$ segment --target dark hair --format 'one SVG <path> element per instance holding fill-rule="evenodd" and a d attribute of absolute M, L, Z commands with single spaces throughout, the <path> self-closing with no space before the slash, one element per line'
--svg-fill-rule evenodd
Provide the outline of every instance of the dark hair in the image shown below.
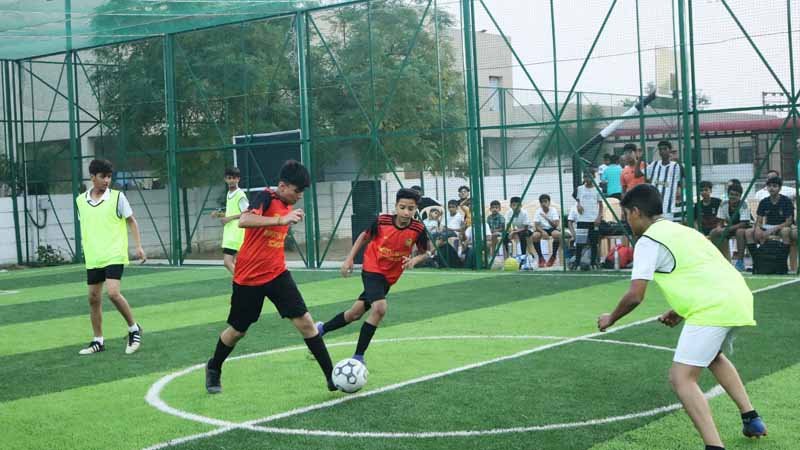
<path fill-rule="evenodd" d="M 741 188 L 742 184 L 740 180 L 736 178 L 731 178 L 733 179 L 728 180 L 728 185 L 737 185 Z"/>
<path fill-rule="evenodd" d="M 403 199 L 408 199 L 413 200 L 417 205 L 420 201 L 420 196 L 419 192 L 413 189 L 406 188 L 402 188 L 397 191 L 396 196 L 396 203 Z"/>
<path fill-rule="evenodd" d="M 510 198 L 510 204 L 517 203 L 521 203 L 521 198 L 517 196 Z"/>
<path fill-rule="evenodd" d="M 90 162 L 89 167 L 89 171 L 90 175 L 105 174 L 113 174 L 113 166 L 111 162 L 107 160 L 103 159 L 95 159 Z"/>
<path fill-rule="evenodd" d="M 735 183 L 729 185 L 727 191 L 728 193 L 735 192 L 742 194 L 743 192 L 743 188 L 741 184 L 737 184 Z"/>
<path fill-rule="evenodd" d="M 628 191 L 622 199 L 620 204 L 624 209 L 631 210 L 637 207 L 643 216 L 651 217 L 661 215 L 663 211 L 662 206 L 662 198 L 658 190 L 655 186 L 648 184 L 640 184 Z"/>
<path fill-rule="evenodd" d="M 657 147 L 662 147 L 662 146 L 666 147 L 671 150 L 672 149 L 672 145 L 669 141 L 663 140 L 658 142 Z"/>
<path fill-rule="evenodd" d="M 613 154 L 615 155 L 611 155 L 610 162 L 613 164 L 617 164 L 619 161 L 619 155 Z"/>
<path fill-rule="evenodd" d="M 623 146 L 623 152 L 627 152 L 629 151 L 633 152 L 636 151 L 637 147 L 634 143 L 628 143 Z"/>
<path fill-rule="evenodd" d="M 766 175 L 770 178 L 772 178 L 768 176 L 770 175 L 768 174 L 773 173 L 776 174 L 774 175 L 779 177 L 780 175 L 780 174 L 777 170 L 773 169 L 771 169 L 766 172 Z"/>
<path fill-rule="evenodd" d="M 550 200 L 551 202 L 551 197 L 547 194 L 541 194 L 539 197 L 539 202 L 541 203 L 546 200 L 549 202 Z"/>
<path fill-rule="evenodd" d="M 310 185 L 310 177 L 308 171 L 304 165 L 295 160 L 287 160 L 281 168 L 279 175 L 279 180 L 284 183 L 294 185 L 300 192 Z"/>
<path fill-rule="evenodd" d="M 239 178 L 241 177 L 240 170 L 236 167 L 227 167 L 224 173 L 224 176 L 228 176 L 232 177 Z"/>
<path fill-rule="evenodd" d="M 701 181 L 698 186 L 701 190 L 707 188 L 714 190 L 713 189 L 713 184 L 709 181 Z"/>
<path fill-rule="evenodd" d="M 454 199 L 450 199 L 447 204 L 449 208 L 450 207 L 453 206 L 458 207 L 459 203 L 459 201 Z"/>
<path fill-rule="evenodd" d="M 779 185 L 777 186 L 782 186 L 783 181 L 781 177 L 777 176 L 775 176 L 767 179 L 766 185 L 775 184 Z"/>
<path fill-rule="evenodd" d="M 464 185 L 463 185 L 459 187 L 458 190 L 459 193 L 464 190 L 468 192 L 470 192 L 470 188 L 468 186 Z"/>
<path fill-rule="evenodd" d="M 418 185 L 413 185 L 415 186 L 411 186 L 410 189 L 414 190 L 421 193 L 423 192 L 422 187 Z"/>
<path fill-rule="evenodd" d="M 494 200 L 490 202 L 490 207 L 500 207 L 501 205 L 501 204 L 498 200 Z"/>
<path fill-rule="evenodd" d="M 612 156 L 611 154 L 607 153 L 606 152 L 603 156 L 603 159 L 606 160 L 606 159 L 610 160 Z"/>

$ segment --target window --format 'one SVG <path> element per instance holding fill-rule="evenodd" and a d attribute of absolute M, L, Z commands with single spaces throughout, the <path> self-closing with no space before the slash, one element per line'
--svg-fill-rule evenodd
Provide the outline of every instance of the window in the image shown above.
<path fill-rule="evenodd" d="M 489 111 L 500 111 L 500 95 L 504 95 L 497 89 L 502 87 L 502 77 L 496 76 L 489 76 L 489 85 L 490 89 L 488 94 L 491 98 L 488 103 Z"/>
<path fill-rule="evenodd" d="M 739 143 L 739 158 L 738 162 L 742 164 L 752 164 L 754 161 L 754 156 L 753 147 L 752 143 Z"/>
<path fill-rule="evenodd" d="M 714 165 L 721 165 L 728 164 L 728 147 L 713 147 L 712 150 L 712 160 Z"/>

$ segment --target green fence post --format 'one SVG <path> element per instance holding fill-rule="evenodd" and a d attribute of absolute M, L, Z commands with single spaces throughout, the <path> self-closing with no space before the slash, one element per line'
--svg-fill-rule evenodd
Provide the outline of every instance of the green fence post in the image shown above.
<path fill-rule="evenodd" d="M 3 83 L 5 88 L 4 93 L 5 98 L 4 107 L 4 116 L 6 128 L 6 140 L 8 159 L 10 164 L 11 176 L 11 188 L 13 217 L 16 242 L 17 264 L 22 264 L 22 253 L 20 236 L 19 215 L 17 200 L 17 186 L 18 176 L 16 168 L 16 160 L 14 156 L 16 146 L 13 137 L 13 125 L 11 119 L 11 97 L 9 61 L 3 61 Z"/>
<path fill-rule="evenodd" d="M 174 35 L 168 33 L 164 38 L 163 58 L 165 83 L 165 95 L 167 127 L 167 156 L 170 222 L 170 237 L 171 241 L 169 258 L 171 265 L 181 266 L 182 256 L 180 229 L 180 202 L 178 178 L 177 149 L 177 117 L 175 87 L 175 80 Z"/>
<path fill-rule="evenodd" d="M 316 196 L 315 188 L 316 180 L 311 148 L 311 126 L 309 112 L 310 105 L 308 89 L 307 45 L 307 25 L 305 13 L 296 13 L 295 18 L 295 28 L 297 49 L 300 111 L 301 156 L 311 175 L 311 182 L 304 196 L 304 208 L 305 216 L 304 220 L 306 241 L 306 266 L 310 268 L 317 265 L 316 250 L 314 239 L 315 235 L 315 221 L 314 217 Z"/>
<path fill-rule="evenodd" d="M 499 105 L 500 111 L 500 123 L 501 127 L 500 131 L 501 135 L 501 165 L 502 175 L 503 195 L 503 199 L 508 199 L 507 188 L 508 149 L 507 136 L 507 131 L 506 92 L 506 88 L 498 88 L 497 92 L 500 97 Z"/>
<path fill-rule="evenodd" d="M 685 0 L 678 0 L 679 50 L 680 63 L 681 95 L 681 126 L 683 135 L 684 161 L 684 213 L 687 225 L 694 227 L 695 222 L 693 176 L 693 150 L 691 146 L 691 133 L 689 125 L 689 100 L 688 96 L 689 92 L 687 66 L 689 63 L 686 53 L 687 48 L 686 37 L 685 8 Z"/>
<path fill-rule="evenodd" d="M 68 51 L 65 59 L 66 65 L 65 71 L 67 79 L 68 115 L 69 125 L 68 123 L 71 160 L 71 184 L 73 198 L 79 194 L 82 180 L 82 160 L 80 140 L 79 135 L 76 129 L 77 114 L 75 101 L 76 95 L 75 73 L 73 63 L 74 62 L 73 51 Z M 75 250 L 73 262 L 80 262 L 82 259 L 82 251 L 80 225 L 79 223 L 77 206 L 73 204 L 74 234 L 75 232 Z M 69 19 L 66 26 L 69 28 Z"/>

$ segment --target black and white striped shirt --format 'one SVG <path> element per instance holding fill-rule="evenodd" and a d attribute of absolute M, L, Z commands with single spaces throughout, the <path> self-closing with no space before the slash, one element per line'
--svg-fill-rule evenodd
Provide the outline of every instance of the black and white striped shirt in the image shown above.
<path fill-rule="evenodd" d="M 657 188 L 661 194 L 663 203 L 662 205 L 664 217 L 669 219 L 680 218 L 682 213 L 682 209 L 676 205 L 676 194 L 679 193 L 682 176 L 682 169 L 680 165 L 672 161 L 665 165 L 660 161 L 654 161 L 649 163 L 645 171 L 646 181 Z"/>

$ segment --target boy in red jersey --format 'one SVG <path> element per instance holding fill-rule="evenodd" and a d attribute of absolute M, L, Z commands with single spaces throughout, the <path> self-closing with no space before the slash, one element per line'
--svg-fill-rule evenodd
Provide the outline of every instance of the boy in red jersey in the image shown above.
<path fill-rule="evenodd" d="M 283 318 L 289 318 L 304 338 L 306 344 L 317 361 L 325 376 L 329 390 L 336 390 L 331 378 L 333 366 L 322 336 L 318 331 L 299 291 L 286 267 L 284 249 L 284 242 L 290 226 L 302 220 L 304 216 L 302 209 L 291 209 L 293 205 L 302 199 L 303 191 L 310 184 L 308 170 L 300 162 L 289 160 L 281 168 L 277 190 L 265 189 L 247 211 L 242 214 L 239 220 L 239 227 L 246 229 L 243 243 L 239 251 L 235 268 L 230 311 L 227 321 L 229 325 L 221 334 L 214 354 L 206 366 L 206 389 L 210 394 L 221 393 L 221 366 L 239 340 L 243 338 L 250 325 L 259 319 L 265 297 L 269 298 Z"/>
<path fill-rule="evenodd" d="M 420 263 L 430 258 L 429 245 L 424 225 L 414 218 L 420 198 L 419 192 L 409 189 L 400 189 L 396 195 L 396 215 L 382 214 L 378 216 L 370 229 L 361 233 L 354 244 L 349 255 L 341 267 L 342 276 L 347 277 L 352 272 L 355 256 L 368 241 L 364 256 L 362 279 L 364 290 L 349 310 L 340 313 L 326 323 L 316 322 L 317 329 L 321 335 L 343 327 L 360 318 L 367 310 L 371 310 L 370 314 L 363 324 L 353 358 L 364 363 L 364 354 L 378 326 L 386 314 L 387 306 L 386 295 L 392 286 L 400 277 L 405 269 L 411 269 Z M 412 247 L 415 243 L 419 252 L 418 256 L 411 258 Z"/>

